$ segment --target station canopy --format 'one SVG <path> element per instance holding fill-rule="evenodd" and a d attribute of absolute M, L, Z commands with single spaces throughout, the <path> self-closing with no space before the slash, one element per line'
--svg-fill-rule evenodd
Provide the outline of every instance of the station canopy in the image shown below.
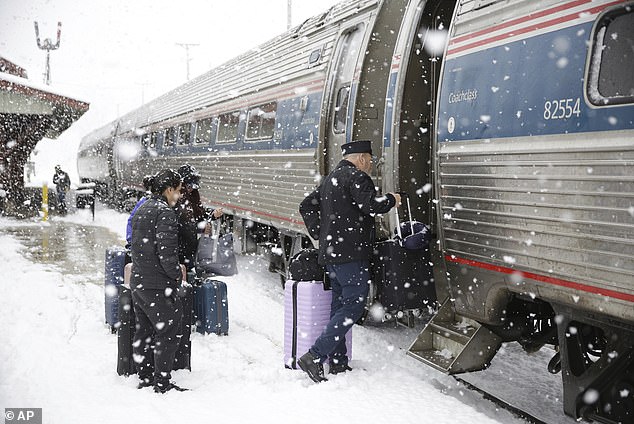
<path fill-rule="evenodd" d="M 24 69 L 0 55 L 0 212 L 21 215 L 20 205 L 24 203 L 24 167 L 33 149 L 42 138 L 56 138 L 67 129 L 88 110 L 89 104 L 53 89 L 52 87 L 29 80 Z"/>

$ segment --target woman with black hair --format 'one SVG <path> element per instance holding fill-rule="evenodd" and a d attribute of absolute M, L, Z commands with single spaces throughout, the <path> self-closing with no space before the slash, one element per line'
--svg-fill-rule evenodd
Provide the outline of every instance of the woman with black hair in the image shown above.
<path fill-rule="evenodd" d="M 132 233 L 130 251 L 132 259 L 132 272 L 130 284 L 137 324 L 133 345 L 134 356 L 138 374 L 140 379 L 139 388 L 153 386 L 156 393 L 164 393 L 172 389 L 185 390 L 170 382 L 172 368 L 176 351 L 179 345 L 181 322 L 183 314 L 182 301 L 176 293 L 181 284 L 182 276 L 178 258 L 178 239 L 176 215 L 173 209 L 180 197 L 181 176 L 170 169 L 164 169 L 155 176 L 153 184 L 153 194 L 137 211 L 132 219 Z M 155 345 L 153 353 L 150 349 L 152 339 Z M 148 358 L 153 354 L 153 362 Z"/>
<path fill-rule="evenodd" d="M 224 214 L 222 208 L 206 208 L 202 205 L 199 192 L 200 180 L 200 175 L 192 165 L 186 164 L 180 167 L 178 171 L 183 180 L 181 192 L 182 196 L 176 206 L 176 210 L 178 223 L 179 247 L 179 258 L 181 263 L 185 264 L 188 272 L 194 267 L 194 260 L 198 244 L 198 234 L 210 234 L 211 230 L 210 221 L 217 219 Z"/>

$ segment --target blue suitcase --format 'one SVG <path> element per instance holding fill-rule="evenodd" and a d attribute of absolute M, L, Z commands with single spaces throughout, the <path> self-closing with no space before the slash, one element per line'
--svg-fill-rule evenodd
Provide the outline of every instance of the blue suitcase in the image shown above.
<path fill-rule="evenodd" d="M 219 335 L 227 335 L 229 326 L 228 317 L 228 312 L 227 289 L 224 282 L 208 278 L 199 286 L 194 288 L 194 312 L 196 323 L 196 331 L 203 334 L 210 333 L 215 333 Z"/>
<path fill-rule="evenodd" d="M 105 255 L 105 278 L 104 282 L 105 294 L 105 321 L 110 326 L 112 333 L 116 332 L 116 325 L 118 321 L 119 293 L 119 287 L 124 283 L 124 270 L 126 254 L 126 249 L 116 246 L 106 249 Z"/>

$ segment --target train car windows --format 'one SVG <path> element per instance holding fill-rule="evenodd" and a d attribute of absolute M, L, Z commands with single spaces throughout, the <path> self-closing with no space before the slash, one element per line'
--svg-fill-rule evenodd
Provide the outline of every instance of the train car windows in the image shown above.
<path fill-rule="evenodd" d="M 182 124 L 178 126 L 177 146 L 184 146 L 190 144 L 191 127 L 191 123 L 185 123 L 187 124 Z"/>
<path fill-rule="evenodd" d="M 212 118 L 207 118 L 197 122 L 194 143 L 197 144 L 208 144 L 211 142 L 212 126 Z"/>
<path fill-rule="evenodd" d="M 238 111 L 220 115 L 218 119 L 217 143 L 231 143 L 236 142 L 238 133 L 238 128 L 240 116 L 240 112 Z"/>
<path fill-rule="evenodd" d="M 163 148 L 168 148 L 174 146 L 176 137 L 176 128 L 172 127 L 171 127 L 166 130 L 163 142 Z"/>
<path fill-rule="evenodd" d="M 634 69 L 634 53 L 632 49 L 634 42 L 634 9 L 631 5 L 618 7 L 609 11 L 600 17 L 593 36 L 593 42 L 590 62 L 589 62 L 587 94 L 588 98 L 593 105 L 602 106 L 619 104 L 634 103 L 634 78 L 632 78 L 632 69 Z"/>
<path fill-rule="evenodd" d="M 350 86 L 348 85 L 340 88 L 337 94 L 336 100 L 334 121 L 333 124 L 333 131 L 338 134 L 345 133 L 346 129 L 348 110 L 348 105 L 350 93 Z"/>
<path fill-rule="evenodd" d="M 272 139 L 275 128 L 275 124 L 277 104 L 276 102 L 271 102 L 266 104 L 257 106 L 252 108 L 248 111 L 247 125 L 246 140 L 251 141 L 255 140 Z"/>

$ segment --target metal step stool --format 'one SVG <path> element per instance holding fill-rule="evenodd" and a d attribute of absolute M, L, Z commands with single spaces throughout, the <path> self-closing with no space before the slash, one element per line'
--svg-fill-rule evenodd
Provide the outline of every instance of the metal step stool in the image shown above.
<path fill-rule="evenodd" d="M 454 313 L 450 300 L 446 299 L 436 314 L 428 323 L 407 351 L 408 355 L 423 362 L 432 367 L 448 374 L 456 374 L 464 372 L 475 371 L 486 368 L 501 345 L 502 341 L 499 337 L 477 322 Z"/>

